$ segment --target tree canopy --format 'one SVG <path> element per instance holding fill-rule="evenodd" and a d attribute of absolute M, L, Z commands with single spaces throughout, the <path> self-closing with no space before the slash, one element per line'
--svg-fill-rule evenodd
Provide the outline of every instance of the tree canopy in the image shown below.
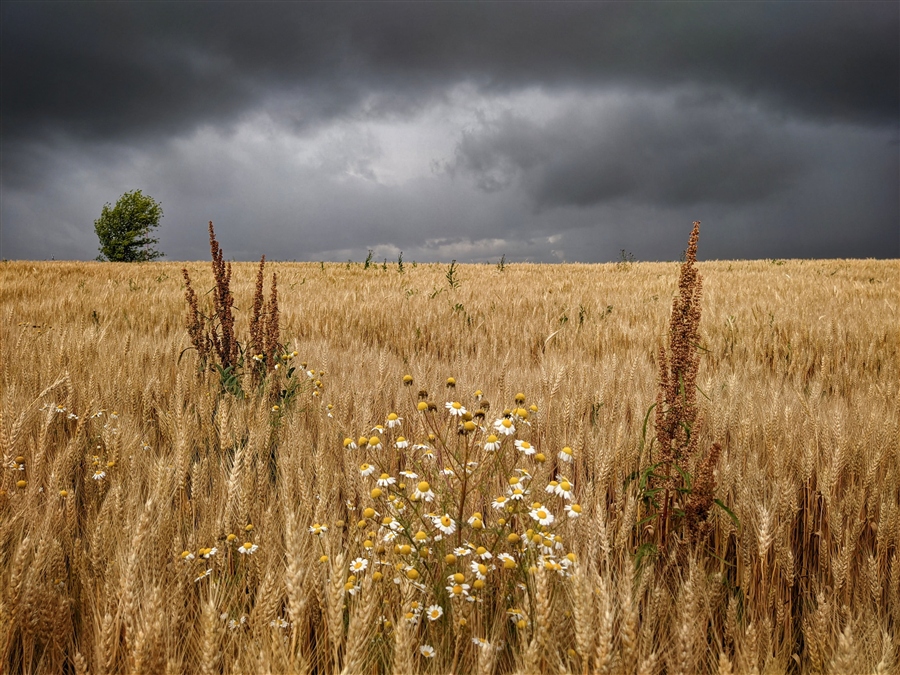
<path fill-rule="evenodd" d="M 158 239 L 151 237 L 152 230 L 158 227 L 163 214 L 161 204 L 148 195 L 144 195 L 140 190 L 133 190 L 122 195 L 113 207 L 109 202 L 104 205 L 100 217 L 93 223 L 100 243 L 98 260 L 117 262 L 142 262 L 154 260 L 165 255 L 155 249 Z"/>

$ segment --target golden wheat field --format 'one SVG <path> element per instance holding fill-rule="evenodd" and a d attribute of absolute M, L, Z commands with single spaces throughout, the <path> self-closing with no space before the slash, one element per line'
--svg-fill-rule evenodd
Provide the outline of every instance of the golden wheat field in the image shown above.
<path fill-rule="evenodd" d="M 267 300 L 260 311 L 279 317 L 275 341 L 270 320 L 265 361 L 250 350 L 258 264 L 234 263 L 230 283 L 241 363 L 221 374 L 192 347 L 182 263 L 0 262 L 1 304 L 0 671 L 12 673 L 710 673 L 900 673 L 900 265 L 897 261 L 788 261 L 700 262 L 702 313 L 697 336 L 696 423 L 689 426 L 695 454 L 666 462 L 657 438 L 661 345 L 668 344 L 681 267 L 678 263 L 457 265 L 408 264 L 270 263 L 265 266 L 265 298 L 277 272 L 278 309 Z M 211 315 L 216 283 L 208 261 L 186 264 L 201 314 Z"/>

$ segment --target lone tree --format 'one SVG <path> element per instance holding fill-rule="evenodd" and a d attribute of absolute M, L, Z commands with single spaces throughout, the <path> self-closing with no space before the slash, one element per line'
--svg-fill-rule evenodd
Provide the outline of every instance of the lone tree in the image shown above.
<path fill-rule="evenodd" d="M 95 221 L 95 228 L 100 244 L 98 260 L 116 262 L 142 262 L 154 260 L 164 255 L 153 247 L 159 240 L 150 236 L 152 230 L 158 227 L 163 214 L 161 205 L 151 197 L 143 195 L 140 189 L 124 193 L 112 207 L 108 202 L 104 205 L 100 218 Z"/>

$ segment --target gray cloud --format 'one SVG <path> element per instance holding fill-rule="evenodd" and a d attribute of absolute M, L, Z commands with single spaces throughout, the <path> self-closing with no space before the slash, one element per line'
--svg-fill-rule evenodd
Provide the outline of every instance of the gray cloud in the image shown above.
<path fill-rule="evenodd" d="M 568 205 L 587 206 L 618 200 L 674 206 L 720 203 L 739 205 L 760 200 L 790 188 L 810 160 L 810 153 L 795 136 L 788 120 L 741 105 L 737 102 L 692 93 L 655 96 L 610 96 L 608 100 L 574 100 L 553 118 L 543 123 L 530 121 L 517 112 L 507 111 L 497 118 L 464 133 L 450 170 L 470 172 L 481 189 L 492 192 L 519 182 L 539 208 Z"/>
<path fill-rule="evenodd" d="M 97 249 L 92 227 L 101 205 L 139 187 L 165 205 L 160 247 L 173 258 L 205 258 L 205 222 L 214 219 L 227 253 L 238 258 L 359 259 L 372 247 L 381 257 L 482 260 L 501 256 L 537 260 L 610 260 L 624 247 L 643 259 L 676 257 L 691 219 L 705 220 L 704 253 L 707 257 L 900 256 L 898 143 L 900 7 L 880 2 L 832 3 L 26 3 L 0 3 L 0 248 L 4 257 L 94 257 Z"/>
<path fill-rule="evenodd" d="M 830 120 L 892 123 L 898 111 L 897 5 L 882 2 L 814 3 L 639 4 L 635 3 L 474 4 L 428 3 L 218 3 L 6 3 L 2 9 L 2 55 L 5 133 L 8 140 L 48 127 L 90 137 L 130 134 L 178 133 L 202 123 L 226 122 L 264 102 L 272 105 L 303 126 L 358 107 L 363 99 L 375 94 L 374 111 L 404 113 L 455 82 L 468 80 L 489 91 L 504 91 L 530 85 L 591 87 L 622 86 L 650 89 L 701 81 L 783 109 Z"/>

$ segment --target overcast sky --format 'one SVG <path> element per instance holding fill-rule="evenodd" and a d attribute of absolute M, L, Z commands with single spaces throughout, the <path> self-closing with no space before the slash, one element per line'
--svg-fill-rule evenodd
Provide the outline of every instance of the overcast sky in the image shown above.
<path fill-rule="evenodd" d="M 4 2 L 0 6 L 0 198 L 0 257 L 12 259 L 93 259 L 99 251 L 93 224 L 103 205 L 136 188 L 160 201 L 165 214 L 157 234 L 168 259 L 208 259 L 206 223 L 212 219 L 228 259 L 362 260 L 372 248 L 376 259 L 488 261 L 611 261 L 624 249 L 640 260 L 674 260 L 682 254 L 693 219 L 703 221 L 700 258 L 899 257 L 900 248 L 900 2 L 743 2 L 585 3 L 439 2 L 275 3 L 249 2 Z"/>

